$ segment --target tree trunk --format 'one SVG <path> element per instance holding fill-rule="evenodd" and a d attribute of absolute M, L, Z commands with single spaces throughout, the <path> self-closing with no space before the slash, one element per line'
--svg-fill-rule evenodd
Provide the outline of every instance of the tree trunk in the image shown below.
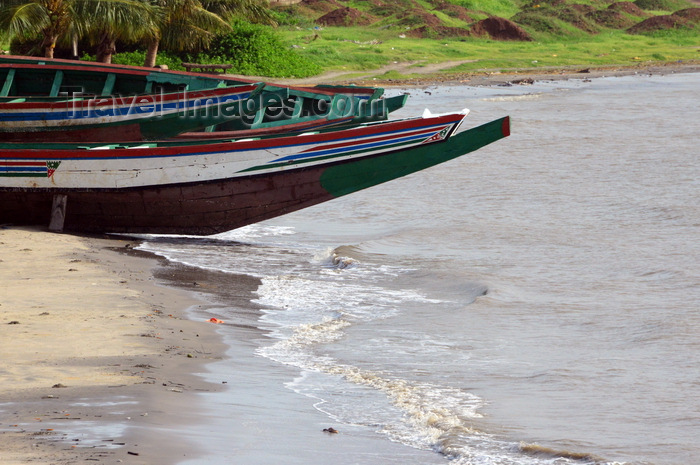
<path fill-rule="evenodd" d="M 116 39 L 108 32 L 106 31 L 101 34 L 100 42 L 97 46 L 96 57 L 97 62 L 107 63 L 108 64 L 112 62 L 112 56 L 116 51 Z"/>
<path fill-rule="evenodd" d="M 54 59 L 54 51 L 58 37 L 59 36 L 53 35 L 45 35 L 42 44 L 43 49 L 44 47 L 44 58 Z"/>
<path fill-rule="evenodd" d="M 151 39 L 148 44 L 147 51 L 144 64 L 145 67 L 156 67 L 156 60 L 159 47 L 159 39 Z"/>
<path fill-rule="evenodd" d="M 74 33 L 72 40 L 72 51 L 73 59 L 75 60 L 79 60 L 78 41 L 78 37 Z"/>

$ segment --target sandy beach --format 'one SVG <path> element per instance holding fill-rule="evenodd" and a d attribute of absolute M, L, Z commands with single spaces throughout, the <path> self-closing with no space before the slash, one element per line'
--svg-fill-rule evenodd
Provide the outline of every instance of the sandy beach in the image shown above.
<path fill-rule="evenodd" d="M 107 423 L 148 428 L 177 421 L 178 404 L 193 405 L 195 392 L 210 391 L 218 388 L 194 375 L 206 362 L 220 358 L 224 348 L 215 331 L 215 325 L 202 318 L 195 320 L 186 318 L 186 310 L 191 307 L 206 309 L 206 305 L 188 292 L 160 285 L 154 275 L 157 270 L 162 275 L 178 273 L 154 258 L 146 258 L 130 252 L 133 242 L 122 239 L 87 238 L 28 229 L 0 228 L 0 353 L 2 357 L 0 372 L 0 464 L 44 463 L 53 464 L 97 462 L 116 463 L 128 455 L 131 463 L 154 463 L 154 453 L 164 463 L 176 463 L 176 457 L 194 453 L 183 439 L 170 441 L 166 449 L 149 446 L 148 433 L 130 437 L 126 427 L 107 428 L 100 443 L 81 444 L 80 428 Z"/>
<path fill-rule="evenodd" d="M 347 463 L 380 452 L 401 458 L 405 447 L 362 432 L 343 437 L 342 449 L 322 429 L 332 424 L 326 415 L 314 409 L 311 402 L 300 400 L 278 380 L 288 375 L 288 368 L 249 353 L 264 332 L 245 323 L 258 318 L 258 308 L 251 300 L 259 282 L 257 278 L 187 267 L 133 249 L 138 242 L 118 237 L 82 237 L 7 226 L 0 229 L 0 351 L 3 361 L 0 370 L 0 462 L 4 465 L 46 464 L 53 465 L 94 463 L 109 464 L 127 463 L 142 465 L 188 463 L 206 463 L 208 435 L 227 436 L 247 446 L 214 451 L 222 456 L 230 453 L 243 463 L 278 464 L 283 456 L 287 463 Z M 220 325 L 209 322 L 221 307 L 235 307 L 239 321 L 225 320 Z M 235 404 L 235 419 L 216 407 L 221 401 Z M 216 330 L 225 326 L 235 339 L 225 340 Z M 427 450 L 425 463 L 441 459 Z M 273 417 L 260 417 L 260 411 L 276 411 Z"/>

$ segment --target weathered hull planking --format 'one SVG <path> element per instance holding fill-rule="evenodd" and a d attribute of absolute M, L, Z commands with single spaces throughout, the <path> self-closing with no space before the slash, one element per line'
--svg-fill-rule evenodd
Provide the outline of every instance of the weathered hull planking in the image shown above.
<path fill-rule="evenodd" d="M 316 120 L 326 120 L 326 126 L 344 124 L 348 118 L 355 124 L 371 121 L 387 120 L 388 113 L 404 106 L 407 95 L 384 99 L 382 88 L 347 86 L 284 86 L 271 83 L 260 83 L 232 77 L 78 61 L 0 55 L 0 142 L 55 141 L 78 142 L 119 142 L 164 139 L 186 132 L 199 132 L 194 137 L 205 138 L 213 131 L 241 132 L 250 129 L 275 134 L 293 131 L 286 126 L 306 124 L 312 128 Z M 247 95 L 235 89 L 249 89 Z"/>
<path fill-rule="evenodd" d="M 159 233 L 206 235 L 226 231 L 311 206 L 418 171 L 463 155 L 509 135 L 509 121 L 507 117 L 455 134 L 465 114 L 382 122 L 354 128 L 315 134 L 229 142 L 120 148 L 82 148 L 12 149 L 5 146 L 0 147 L 0 223 L 48 226 L 56 196 L 66 196 L 63 230 L 76 232 Z"/>

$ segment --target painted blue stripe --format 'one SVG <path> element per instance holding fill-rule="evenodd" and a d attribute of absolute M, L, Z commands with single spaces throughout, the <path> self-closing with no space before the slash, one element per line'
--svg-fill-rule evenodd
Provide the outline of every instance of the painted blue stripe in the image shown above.
<path fill-rule="evenodd" d="M 289 161 L 315 157 L 353 151 L 379 147 L 404 142 L 409 142 L 427 138 L 426 134 L 421 134 L 417 135 L 398 138 L 394 138 L 383 141 L 357 145 L 353 145 L 335 149 L 321 150 L 283 157 L 269 162 L 267 163 L 277 163 L 283 161 Z"/>
<path fill-rule="evenodd" d="M 44 172 L 48 169 L 47 168 L 46 166 L 40 167 L 12 167 L 0 166 L 0 171 L 11 172 Z"/>
<path fill-rule="evenodd" d="M 248 148 L 236 149 L 233 142 L 226 150 L 204 151 L 189 153 L 173 153 L 141 156 L 137 157 L 109 156 L 81 157 L 58 157 L 62 160 L 130 160 L 168 158 L 194 156 L 214 155 L 228 153 L 243 152 L 253 150 L 273 150 L 281 148 L 290 148 L 310 145 L 304 141 L 304 136 L 295 136 L 299 138 L 300 143 L 250 149 Z M 381 137 L 389 135 L 415 131 L 427 131 L 433 128 L 444 128 L 446 125 L 454 123 L 447 122 L 426 126 L 381 132 L 364 137 L 369 138 Z M 334 139 L 330 141 L 318 142 L 327 144 L 340 143 L 349 140 L 358 139 L 355 135 L 342 138 Z M 6 158 L 1 160 L 9 161 L 14 160 L 18 161 L 27 159 Z M 37 155 L 37 159 L 46 160 L 46 155 Z M 96 152 L 103 154 L 111 150 L 97 150 Z M 83 149 L 80 153 L 90 153 L 89 149 Z M 81 147 L 81 144 L 72 144 L 72 146 Z M 420 137 L 427 137 L 425 133 Z M 394 143 L 397 139 L 390 139 Z M 281 159 L 275 159 L 276 163 Z"/>
<path fill-rule="evenodd" d="M 8 113 L 0 112 L 0 121 L 36 121 L 73 120 L 86 118 L 127 116 L 137 114 L 156 114 L 168 111 L 190 109 L 197 107 L 203 111 L 210 107 L 249 98 L 251 93 L 220 97 L 209 97 L 197 99 L 163 104 L 147 103 L 118 107 L 112 106 L 104 109 L 94 108 L 83 110 L 76 108 L 68 111 L 52 112 L 47 111 L 15 113 Z M 90 101 L 81 101 L 75 103 L 84 103 Z"/>

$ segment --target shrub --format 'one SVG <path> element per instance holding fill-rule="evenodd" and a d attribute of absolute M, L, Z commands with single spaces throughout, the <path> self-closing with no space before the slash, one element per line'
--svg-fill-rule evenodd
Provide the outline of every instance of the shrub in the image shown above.
<path fill-rule="evenodd" d="M 145 61 L 146 51 L 134 51 L 132 52 L 124 52 L 113 55 L 112 60 L 113 63 L 118 64 L 138 66 L 143 66 Z M 158 65 L 164 65 L 168 67 L 168 69 L 183 70 L 185 68 L 181 66 L 182 60 L 176 57 L 174 57 L 165 52 L 159 52 L 157 56 L 156 63 Z"/>
<path fill-rule="evenodd" d="M 112 57 L 112 63 L 121 65 L 144 66 L 146 51 L 136 50 L 136 51 L 116 53 Z M 159 52 L 156 61 L 157 65 L 165 65 L 172 70 L 184 70 L 181 59 L 166 52 Z M 86 61 L 96 61 L 96 56 L 85 53 L 81 56 L 81 60 Z"/>
<path fill-rule="evenodd" d="M 233 65 L 231 72 L 240 74 L 276 77 L 306 77 L 318 74 L 321 70 L 320 66 L 283 44 L 271 28 L 242 22 L 236 22 L 232 25 L 233 31 L 216 37 L 206 52 L 198 54 L 190 59 L 199 63 L 229 63 Z"/>

